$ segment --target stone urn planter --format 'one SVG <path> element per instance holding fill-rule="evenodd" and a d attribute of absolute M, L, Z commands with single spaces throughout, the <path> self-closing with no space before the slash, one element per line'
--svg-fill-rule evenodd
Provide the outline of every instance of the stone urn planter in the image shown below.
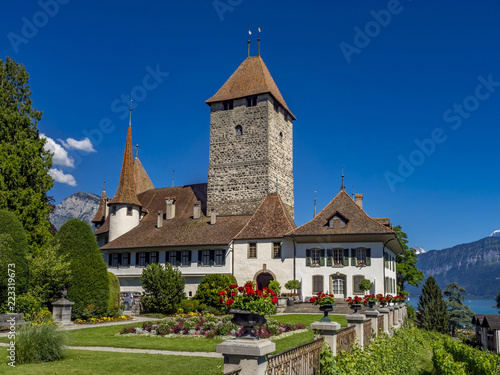
<path fill-rule="evenodd" d="M 329 316 L 328 317 L 328 313 L 333 311 L 333 306 L 335 306 L 335 304 L 327 304 L 319 307 L 320 311 L 323 311 L 324 315 L 320 322 L 331 322 L 331 320 Z"/>
<path fill-rule="evenodd" d="M 360 304 L 352 304 L 351 303 L 350 308 L 354 310 L 354 314 L 357 314 L 358 312 L 362 307 L 362 305 Z"/>
<path fill-rule="evenodd" d="M 230 321 L 234 324 L 240 326 L 244 328 L 244 333 L 237 338 L 242 339 L 259 340 L 259 338 L 254 332 L 254 327 L 262 325 L 267 321 L 264 316 L 259 314 L 250 312 L 246 310 L 242 310 L 230 309 L 229 313 L 233 314 L 233 317 Z"/>
<path fill-rule="evenodd" d="M 288 297 L 287 301 L 287 305 L 289 306 L 293 306 L 295 302 L 295 299 L 292 297 Z"/>
<path fill-rule="evenodd" d="M 374 301 L 368 301 L 369 310 L 372 311 L 376 310 L 374 308 L 376 302 Z"/>

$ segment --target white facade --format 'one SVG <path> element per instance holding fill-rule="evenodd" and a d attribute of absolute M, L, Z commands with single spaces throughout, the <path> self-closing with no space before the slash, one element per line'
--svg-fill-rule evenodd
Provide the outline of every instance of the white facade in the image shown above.
<path fill-rule="evenodd" d="M 110 221 L 109 230 L 109 241 L 112 241 L 127 232 L 134 228 L 139 224 L 140 220 L 140 214 L 139 207 L 134 205 L 112 204 L 109 217 Z"/>

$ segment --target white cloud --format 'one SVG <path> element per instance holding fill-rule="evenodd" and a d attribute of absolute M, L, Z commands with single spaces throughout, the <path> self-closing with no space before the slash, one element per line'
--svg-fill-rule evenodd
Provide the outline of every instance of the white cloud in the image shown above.
<path fill-rule="evenodd" d="M 51 168 L 49 171 L 49 175 L 57 182 L 67 184 L 71 186 L 77 186 L 76 181 L 74 177 L 70 174 L 66 174 L 64 173 L 59 169 L 55 168 Z"/>
<path fill-rule="evenodd" d="M 74 159 L 69 156 L 67 151 L 63 147 L 57 143 L 51 138 L 48 137 L 41 133 L 39 137 L 44 138 L 47 140 L 45 144 L 44 148 L 52 153 L 53 153 L 53 164 L 75 168 Z"/>
<path fill-rule="evenodd" d="M 83 139 L 79 141 L 78 141 L 72 138 L 67 138 L 66 141 L 62 140 L 63 139 L 58 139 L 63 145 L 65 148 L 70 150 L 73 149 L 79 150 L 87 152 L 96 152 L 89 138 L 87 137 Z"/>

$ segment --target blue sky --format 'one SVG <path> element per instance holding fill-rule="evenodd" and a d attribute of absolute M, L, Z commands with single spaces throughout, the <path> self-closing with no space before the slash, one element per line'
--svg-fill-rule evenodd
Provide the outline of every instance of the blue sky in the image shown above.
<path fill-rule="evenodd" d="M 314 1 L 288 1 L 236 0 L 173 2 L 43 0 L 5 3 L 0 18 L 0 51 L 3 59 L 7 54 L 28 68 L 35 106 L 44 112 L 39 128 L 51 140 L 58 156 L 57 181 L 51 192 L 57 203 L 76 191 L 100 193 L 105 179 L 107 195 L 114 195 L 119 177 L 128 121 L 126 108 L 131 92 L 135 98 L 133 116 L 133 142 L 140 144 L 139 157 L 156 187 L 170 186 L 174 168 L 176 185 L 207 182 L 209 131 L 209 107 L 203 102 L 213 95 L 246 57 L 248 30 L 252 30 L 252 55 L 256 54 L 257 27 L 262 28 L 261 54 L 288 105 L 297 118 L 294 129 L 295 220 L 299 226 L 313 217 L 313 195 L 316 190 L 319 211 L 339 192 L 342 164 L 348 193 L 364 193 L 364 208 L 371 217 L 389 217 L 394 224 L 402 224 L 412 244 L 434 250 L 480 239 L 500 227 L 500 177 L 496 174 L 500 118 L 499 3 L 483 1 Z"/>

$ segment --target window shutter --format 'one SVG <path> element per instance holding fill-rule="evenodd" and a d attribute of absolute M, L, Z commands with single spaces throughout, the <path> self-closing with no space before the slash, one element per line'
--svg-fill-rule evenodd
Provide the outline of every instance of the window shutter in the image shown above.
<path fill-rule="evenodd" d="M 320 264 L 320 266 L 325 266 L 325 249 L 321 249 Z"/>
<path fill-rule="evenodd" d="M 198 267 L 202 265 L 202 250 L 198 250 Z"/>
<path fill-rule="evenodd" d="M 190 249 L 188 252 L 188 261 L 189 265 L 191 265 L 192 259 L 192 252 Z"/>
<path fill-rule="evenodd" d="M 176 254 L 176 261 L 177 265 L 180 265 L 182 260 L 181 259 L 181 251 L 177 251 Z"/>
<path fill-rule="evenodd" d="M 366 251 L 366 266 L 371 266 L 371 248 L 367 248 Z"/>
<path fill-rule="evenodd" d="M 225 248 L 222 252 L 222 265 L 226 265 L 226 251 Z"/>
<path fill-rule="evenodd" d="M 112 264 L 112 255 L 110 254 L 108 254 L 108 265 L 111 266 Z"/>
<path fill-rule="evenodd" d="M 343 264 L 343 266 L 349 266 L 349 249 L 344 249 Z"/>
<path fill-rule="evenodd" d="M 356 266 L 356 249 L 351 249 L 351 266 Z"/>
<path fill-rule="evenodd" d="M 120 252 L 118 255 L 118 264 L 123 266 L 122 261 L 122 255 Z"/>
<path fill-rule="evenodd" d="M 139 252 L 134 253 L 136 254 L 136 264 L 135 262 L 136 266 L 139 265 Z"/>
<path fill-rule="evenodd" d="M 332 260 L 333 254 L 333 249 L 327 249 L 327 266 L 332 266 L 333 264 L 333 258 Z"/>
<path fill-rule="evenodd" d="M 215 250 L 210 250 L 209 257 L 210 261 L 209 259 L 209 265 L 212 266 L 215 264 Z"/>
<path fill-rule="evenodd" d="M 310 249 L 306 249 L 306 266 L 311 266 L 311 251 Z"/>

